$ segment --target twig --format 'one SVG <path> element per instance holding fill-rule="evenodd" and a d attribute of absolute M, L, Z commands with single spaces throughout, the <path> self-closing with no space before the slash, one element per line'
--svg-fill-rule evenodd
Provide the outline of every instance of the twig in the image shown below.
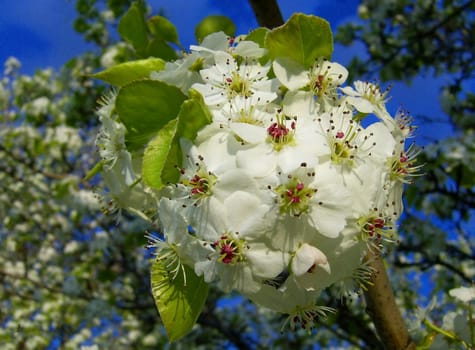
<path fill-rule="evenodd" d="M 282 15 L 276 0 L 248 0 L 254 12 L 256 18 L 260 26 L 265 27 L 272 29 L 283 24 L 284 22 Z"/>
<path fill-rule="evenodd" d="M 384 264 L 383 260 L 379 251 L 370 250 L 365 258 L 368 263 L 376 272 L 373 278 L 372 283 L 365 292 L 365 296 L 368 312 L 383 343 L 388 350 L 415 350 L 416 346 L 410 337 L 407 329 L 395 300 L 394 296 Z"/>

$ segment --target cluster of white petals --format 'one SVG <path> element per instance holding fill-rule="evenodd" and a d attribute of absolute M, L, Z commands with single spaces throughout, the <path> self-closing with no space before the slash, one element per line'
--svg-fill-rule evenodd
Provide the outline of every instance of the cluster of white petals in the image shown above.
<path fill-rule="evenodd" d="M 171 185 L 158 200 L 157 210 L 163 239 L 154 239 L 151 245 L 156 247 L 157 256 L 167 262 L 174 275 L 184 272 L 182 265 L 189 266 L 208 283 L 215 283 L 224 291 L 238 291 L 258 304 L 289 315 L 291 326 L 311 327 L 316 317 L 321 317 L 328 308 L 318 305 L 317 297 L 326 288 L 337 283 L 349 295 L 372 275 L 362 260 L 369 248 L 379 249 L 383 244 L 397 242 L 395 224 L 402 211 L 402 190 L 417 170 L 414 162 L 417 152 L 405 149 L 405 141 L 413 132 L 406 115 L 394 119 L 386 109 L 387 91 L 382 92 L 377 84 L 358 81 L 352 87 L 344 85 L 349 72 L 342 65 L 320 58 L 308 69 L 286 58 L 266 59 L 266 51 L 252 41 L 229 39 L 222 33 L 215 33 L 205 39 L 201 46 L 191 46 L 191 52 L 181 59 L 167 64 L 164 70 L 152 73 L 152 78 L 177 86 L 186 94 L 190 88 L 200 93 L 213 118 L 212 122 L 202 129 L 194 140 L 182 140 L 183 164 L 179 167 L 180 181 Z M 128 181 L 126 149 L 111 149 L 123 145 L 121 124 L 104 113 L 100 152 L 109 168 L 119 168 Z"/>

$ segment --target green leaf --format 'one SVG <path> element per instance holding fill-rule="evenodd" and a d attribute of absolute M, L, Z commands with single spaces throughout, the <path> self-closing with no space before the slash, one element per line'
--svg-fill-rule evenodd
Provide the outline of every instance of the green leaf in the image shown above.
<path fill-rule="evenodd" d="M 174 49 L 163 40 L 161 39 L 154 38 L 149 42 L 147 50 L 147 55 L 161 58 L 167 61 L 169 61 L 173 60 L 177 58 L 177 55 Z"/>
<path fill-rule="evenodd" d="M 159 58 L 148 58 L 150 59 L 145 59 L 122 63 L 92 75 L 92 77 L 102 80 L 112 85 L 122 86 L 135 80 L 146 78 L 149 78 L 151 72 L 164 69 L 166 62 Z"/>
<path fill-rule="evenodd" d="M 196 26 L 195 31 L 195 36 L 198 42 L 200 42 L 208 35 L 217 32 L 222 31 L 226 34 L 230 36 L 235 36 L 236 28 L 232 20 L 225 16 L 212 15 L 205 18 Z"/>
<path fill-rule="evenodd" d="M 333 42 L 331 29 L 329 23 L 323 19 L 312 15 L 294 14 L 284 25 L 274 29 L 268 33 L 265 39 L 265 46 L 269 51 L 270 58 L 283 57 L 287 57 L 301 64 L 306 68 L 310 68 L 318 57 L 324 57 L 330 60 L 333 49 Z"/>
<path fill-rule="evenodd" d="M 162 181 L 162 175 L 168 158 L 178 158 L 178 155 L 174 156 L 170 153 L 172 148 L 172 142 L 176 133 L 178 119 L 173 119 L 159 131 L 157 135 L 150 142 L 144 152 L 142 170 L 142 176 L 146 185 L 159 189 L 167 184 Z M 176 178 L 172 180 L 178 180 L 179 172 L 173 166 L 172 169 L 168 169 L 168 173 L 167 177 L 171 176 L 170 171 L 174 170 Z"/>
<path fill-rule="evenodd" d="M 265 47 L 265 38 L 268 32 L 270 32 L 269 28 L 260 27 L 252 31 L 246 36 L 246 40 L 252 41 L 256 43 L 261 47 Z"/>
<path fill-rule="evenodd" d="M 148 24 L 150 31 L 155 38 L 163 40 L 167 42 L 171 42 L 179 45 L 178 33 L 175 26 L 169 20 L 162 16 L 155 16 L 148 19 Z"/>
<path fill-rule="evenodd" d="M 116 109 L 120 119 L 127 128 L 126 141 L 132 150 L 140 148 L 149 141 L 151 137 L 171 120 L 177 117 L 179 111 L 182 103 L 187 98 L 177 87 L 169 85 L 163 82 L 154 80 L 136 80 L 122 87 L 119 91 L 116 101 Z"/>
<path fill-rule="evenodd" d="M 164 166 L 161 179 L 163 183 L 173 183 L 178 180 L 179 174 L 176 170 L 175 165 L 181 166 L 183 157 L 183 154 L 180 145 L 180 139 L 184 138 L 193 141 L 197 134 L 197 132 L 212 121 L 212 117 L 200 94 L 194 90 L 190 90 L 190 98 L 182 104 L 178 117 L 178 121 L 176 133 L 172 143 L 168 159 Z"/>
<path fill-rule="evenodd" d="M 191 330 L 203 308 L 208 294 L 209 285 L 205 283 L 203 277 L 198 277 L 190 267 L 183 265 L 186 273 L 186 285 L 182 274 L 180 272 L 173 281 L 162 262 L 156 260 L 153 264 L 151 270 L 151 283 L 152 293 L 170 342 L 176 341 L 184 336 Z"/>
<path fill-rule="evenodd" d="M 122 38 L 126 41 L 130 43 L 138 53 L 143 53 L 148 43 L 148 36 L 147 25 L 145 19 L 145 15 L 140 5 L 136 2 L 134 2 L 129 9 L 123 16 L 120 21 L 118 27 L 118 31 Z"/>
<path fill-rule="evenodd" d="M 193 90 L 190 90 L 190 99 L 186 100 L 182 105 L 177 120 L 172 120 L 169 124 L 159 131 L 158 135 L 150 142 L 145 151 L 142 169 L 142 175 L 145 182 L 148 186 L 159 189 L 169 183 L 174 183 L 178 181 L 180 173 L 176 170 L 176 166 L 181 166 L 183 155 L 180 145 L 180 139 L 184 138 L 193 141 L 196 136 L 198 131 L 211 122 L 212 117 L 200 94 Z"/>
<path fill-rule="evenodd" d="M 94 176 L 102 171 L 104 163 L 103 160 L 102 160 L 95 164 L 95 165 L 86 175 L 83 179 L 83 180 L 81 181 L 86 182 L 93 178 Z"/>
<path fill-rule="evenodd" d="M 182 138 L 182 137 L 193 141 L 197 134 L 197 132 L 212 121 L 212 116 L 201 95 L 195 90 L 191 89 L 189 92 L 190 98 L 183 103 L 180 110 L 178 118 L 179 121 L 177 131 L 178 137 Z"/>

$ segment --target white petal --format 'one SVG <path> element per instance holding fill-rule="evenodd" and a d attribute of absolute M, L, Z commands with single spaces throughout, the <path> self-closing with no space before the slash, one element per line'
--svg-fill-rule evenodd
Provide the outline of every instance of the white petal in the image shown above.
<path fill-rule="evenodd" d="M 305 86 L 309 83 L 308 72 L 303 66 L 296 62 L 290 59 L 286 58 L 277 58 L 273 63 L 273 69 L 276 76 L 282 84 L 286 86 L 290 90 L 296 90 L 301 88 Z"/>
<path fill-rule="evenodd" d="M 328 265 L 328 261 L 326 255 L 321 251 L 317 248 L 306 243 L 304 243 L 296 252 L 294 257 L 291 263 L 291 270 L 294 275 L 299 276 L 303 275 L 309 272 L 312 267 Z"/>
<path fill-rule="evenodd" d="M 247 250 L 245 255 L 251 266 L 254 276 L 267 279 L 275 278 L 280 273 L 287 267 L 289 258 L 288 254 L 278 251 L 271 250 L 263 243 L 251 243 L 249 250 Z"/>
<path fill-rule="evenodd" d="M 258 178 L 262 178 L 268 176 L 274 172 L 276 168 L 277 161 L 277 157 L 271 146 L 267 144 L 259 144 L 259 145 L 246 150 L 240 151 L 237 154 L 237 163 L 238 167 L 248 170 L 247 171 L 250 175 Z"/>
<path fill-rule="evenodd" d="M 449 295 L 453 297 L 458 299 L 463 302 L 469 302 L 473 300 L 475 300 L 475 287 L 460 287 L 458 288 L 452 289 L 449 291 Z"/>
<path fill-rule="evenodd" d="M 264 142 L 267 136 L 267 132 L 265 128 L 250 124 L 246 123 L 232 123 L 230 126 L 231 130 L 238 136 L 248 143 L 255 144 Z"/>

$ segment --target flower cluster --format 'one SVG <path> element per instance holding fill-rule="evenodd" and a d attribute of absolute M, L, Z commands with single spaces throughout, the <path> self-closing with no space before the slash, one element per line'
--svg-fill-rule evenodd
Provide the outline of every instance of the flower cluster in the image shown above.
<path fill-rule="evenodd" d="M 150 245 L 156 248 L 157 258 L 164 262 L 173 278 L 185 272 L 184 265 L 191 268 L 208 283 L 215 283 L 225 292 L 238 291 L 257 304 L 289 315 L 290 326 L 308 328 L 329 309 L 316 303 L 322 290 L 336 283 L 344 295 L 352 293 L 370 278 L 371 272 L 363 260 L 368 249 L 380 249 L 383 244 L 397 242 L 396 221 L 401 214 L 403 185 L 409 183 L 418 170 L 415 160 L 417 153 L 413 148 L 405 149 L 406 139 L 412 136 L 413 128 L 407 115 L 399 113 L 393 118 L 386 109 L 387 93 L 374 83 L 358 81 L 343 88 L 349 72 L 342 65 L 319 57 L 309 69 L 286 57 L 269 59 L 264 48 L 244 38 L 229 38 L 221 32 L 206 37 L 200 46 L 191 46 L 191 52 L 151 74 L 151 78 L 177 87 L 186 95 L 192 89 L 200 94 L 212 118 L 211 122 L 200 130 L 195 138 L 179 140 L 184 160 L 175 167 L 180 180 L 155 193 L 157 205 L 155 210 L 163 238 L 152 238 Z M 124 166 L 113 174 L 126 176 L 121 183 L 135 186 L 140 179 L 133 175 L 132 162 L 123 140 L 125 130 L 106 105 L 115 101 L 113 97 L 105 100 L 100 112 L 104 127 L 99 138 L 101 154 L 109 168 Z M 149 203 L 152 191 L 142 190 Z"/>

